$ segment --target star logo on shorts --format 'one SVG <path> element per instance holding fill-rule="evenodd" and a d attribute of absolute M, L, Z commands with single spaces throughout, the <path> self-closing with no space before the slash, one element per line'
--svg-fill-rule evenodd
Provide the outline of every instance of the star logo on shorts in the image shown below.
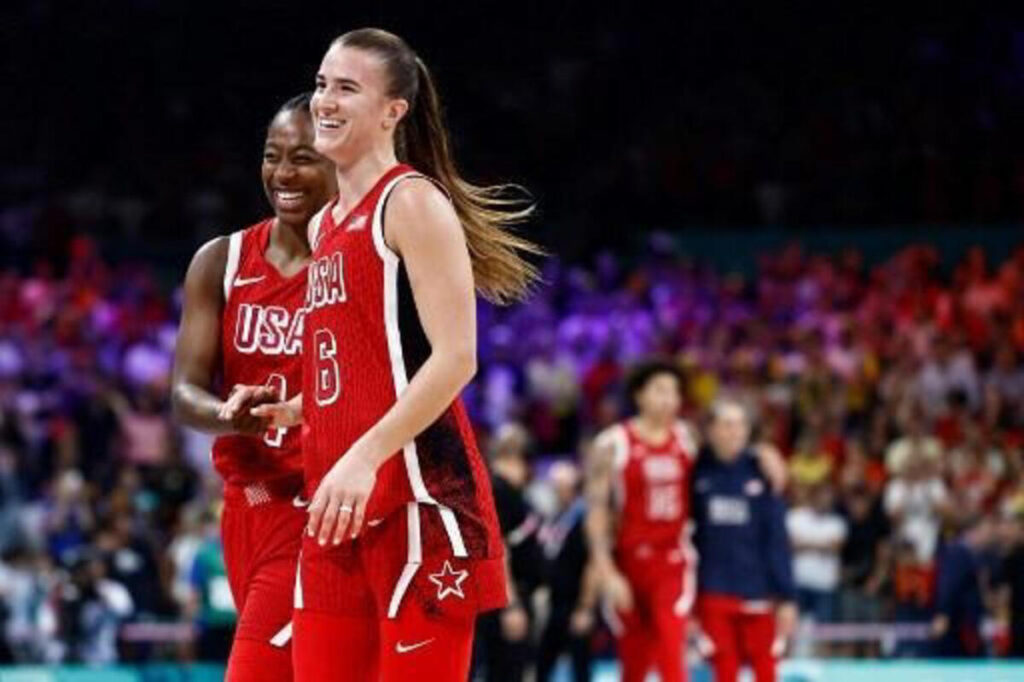
<path fill-rule="evenodd" d="M 464 581 L 468 578 L 469 574 L 468 570 L 461 570 L 457 571 L 453 569 L 449 561 L 446 560 L 442 569 L 439 573 L 429 574 L 428 579 L 438 587 L 438 601 L 443 600 L 450 595 L 454 595 L 462 599 L 466 599 L 461 586 Z"/>

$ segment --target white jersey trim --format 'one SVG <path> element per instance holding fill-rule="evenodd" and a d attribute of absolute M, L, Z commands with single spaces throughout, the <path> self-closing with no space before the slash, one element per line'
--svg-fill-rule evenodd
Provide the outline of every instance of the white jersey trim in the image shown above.
<path fill-rule="evenodd" d="M 418 503 L 410 501 L 407 505 L 407 561 L 398 580 L 390 601 L 387 618 L 392 619 L 397 617 L 398 610 L 405 595 L 412 581 L 422 564 L 422 546 L 421 523 Z"/>
<path fill-rule="evenodd" d="M 383 215 L 387 199 L 397 184 L 406 179 L 424 176 L 413 171 L 400 174 L 392 179 L 383 189 L 376 205 L 371 226 L 373 242 L 377 253 L 386 265 L 391 264 L 397 266 L 400 261 L 399 256 L 388 246 L 384 237 L 383 222 Z"/>
<path fill-rule="evenodd" d="M 290 620 L 282 629 L 269 640 L 271 645 L 278 648 L 284 648 L 292 638 L 293 632 L 293 624 Z"/>
<path fill-rule="evenodd" d="M 408 386 L 408 373 L 404 358 L 399 321 L 398 278 L 400 259 L 385 243 L 383 233 L 383 214 L 387 199 L 399 182 L 410 177 L 423 177 L 418 173 L 410 171 L 393 178 L 383 189 L 377 201 L 372 220 L 371 232 L 375 247 L 383 263 L 384 281 L 384 320 L 396 399 L 402 395 Z M 415 438 L 403 447 L 403 457 L 410 486 L 417 503 L 431 505 L 438 508 L 455 557 L 464 558 L 468 555 L 454 511 L 441 504 L 430 495 L 422 475 L 416 443 Z M 415 571 L 409 563 L 400 579 L 399 588 L 411 581 Z M 396 612 L 405 589 L 397 589 L 389 612 L 389 618 L 393 618 L 392 612 Z M 419 534 L 419 513 L 417 508 L 415 519 L 417 543 Z M 412 529 L 412 512 L 410 512 L 410 550 L 413 542 Z"/>
<path fill-rule="evenodd" d="M 225 304 L 228 300 L 233 287 L 233 283 L 240 265 L 243 231 L 236 231 L 229 236 L 228 253 L 225 268 L 223 284 Z"/>
<path fill-rule="evenodd" d="M 302 556 L 300 551 L 297 561 L 297 565 L 294 589 L 293 598 L 293 607 L 296 609 L 304 609 L 304 594 L 302 586 L 301 569 Z"/>
<path fill-rule="evenodd" d="M 379 257 L 386 263 L 390 261 L 399 262 L 400 258 L 386 243 L 383 227 L 383 213 L 386 203 L 386 199 L 397 184 L 406 179 L 419 178 L 429 181 L 444 194 L 447 199 L 451 201 L 449 191 L 439 182 L 431 177 L 415 171 L 408 171 L 392 179 L 381 193 L 374 215 L 372 227 L 373 242 Z"/>

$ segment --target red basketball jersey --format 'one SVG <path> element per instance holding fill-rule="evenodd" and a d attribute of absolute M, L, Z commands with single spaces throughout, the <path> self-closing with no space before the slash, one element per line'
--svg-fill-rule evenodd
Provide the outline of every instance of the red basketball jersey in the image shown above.
<path fill-rule="evenodd" d="M 681 423 L 672 429 L 666 441 L 660 444 L 651 444 L 639 439 L 628 421 L 615 426 L 611 433 L 615 443 L 615 468 L 617 473 L 614 494 L 619 513 L 616 546 L 619 551 L 628 551 L 642 548 L 676 550 L 683 546 L 683 533 L 689 517 L 689 479 L 695 456 L 695 444 L 687 427 Z"/>
<path fill-rule="evenodd" d="M 301 391 L 302 347 L 306 269 L 286 279 L 265 258 L 274 219 L 269 219 L 229 236 L 228 258 L 224 276 L 225 303 L 222 320 L 222 393 L 225 398 L 235 384 L 253 385 L 266 384 L 277 388 L 283 400 Z M 271 429 L 261 438 L 239 435 L 218 436 L 213 447 L 214 466 L 227 483 L 240 485 L 299 475 L 302 471 L 299 429 Z"/>
<path fill-rule="evenodd" d="M 385 204 L 392 189 L 403 179 L 421 176 L 408 166 L 400 165 L 388 171 L 342 221 L 336 223 L 332 215 L 333 202 L 311 221 L 310 234 L 313 256 L 308 275 L 303 392 L 305 426 L 303 444 L 307 495 L 312 495 L 324 475 L 348 449 L 389 411 L 430 354 L 430 345 L 419 320 L 405 268 L 400 258 L 385 244 L 383 221 Z M 498 557 L 502 550 L 490 482 L 461 399 L 456 399 L 431 426 L 387 461 L 379 470 L 366 515 L 371 524 L 413 501 L 438 509 L 455 556 Z"/>

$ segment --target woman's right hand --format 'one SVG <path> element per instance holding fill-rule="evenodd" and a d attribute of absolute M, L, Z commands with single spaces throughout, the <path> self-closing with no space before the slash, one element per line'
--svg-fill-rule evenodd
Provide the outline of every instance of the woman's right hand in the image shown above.
<path fill-rule="evenodd" d="M 251 409 L 256 406 L 269 401 L 275 401 L 279 399 L 277 389 L 264 385 L 255 386 L 247 385 L 235 385 L 228 399 L 222 404 L 218 414 L 219 419 L 230 424 L 233 430 L 238 433 L 255 436 L 260 436 L 273 426 L 268 419 L 251 413 Z"/>

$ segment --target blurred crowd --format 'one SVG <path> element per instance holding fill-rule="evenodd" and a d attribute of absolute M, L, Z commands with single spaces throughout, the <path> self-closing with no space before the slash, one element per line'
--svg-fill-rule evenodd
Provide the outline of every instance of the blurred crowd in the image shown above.
<path fill-rule="evenodd" d="M 206 614 L 209 590 L 195 581 L 208 578 L 195 566 L 205 544 L 218 541 L 214 501 L 220 488 L 209 472 L 208 438 L 179 430 L 170 420 L 167 383 L 176 328 L 176 302 L 157 286 L 147 268 L 130 266 L 113 269 L 101 260 L 91 239 L 79 238 L 71 241 L 66 271 L 57 276 L 45 261 L 25 275 L 9 269 L 0 274 L 0 603 L 4 636 L 0 641 L 0 660 L 106 662 L 121 656 L 150 656 L 147 646 L 130 653 L 119 642 L 119 629 L 126 622 L 157 622 Z"/>
<path fill-rule="evenodd" d="M 465 396 L 485 447 L 492 454 L 499 506 L 518 515 L 513 526 L 538 547 L 523 593 L 548 594 L 546 611 L 564 624 L 537 636 L 555 650 L 569 646 L 558 632 L 587 633 L 593 625 L 557 608 L 583 565 L 577 462 L 596 430 L 624 416 L 623 376 L 633 361 L 655 354 L 676 358 L 686 377 L 685 416 L 700 423 L 712 398 L 725 394 L 742 399 L 756 416 L 760 438 L 776 443 L 789 460 L 790 537 L 802 612 L 807 624 L 895 621 L 923 624 L 925 638 L 805 643 L 814 653 L 916 655 L 966 623 L 985 624 L 972 655 L 1003 655 L 1014 645 L 1008 619 L 1024 611 L 1024 250 L 1009 254 L 966 253 L 958 263 L 941 263 L 932 248 L 917 245 L 869 267 L 854 249 L 831 255 L 804 253 L 798 246 L 762 255 L 759 270 L 750 277 L 713 271 L 653 248 L 634 265 L 604 253 L 589 268 L 548 263 L 545 284 L 524 306 L 480 309 L 480 370 Z M 159 657 L 216 659 L 225 653 L 234 616 L 224 577 L 217 523 L 220 485 L 209 464 L 209 439 L 172 423 L 168 407 L 168 381 L 180 298 L 162 291 L 146 267 L 107 264 L 89 238 L 72 239 L 64 270 L 41 264 L 0 275 L 0 661 L 105 661 Z M 195 622 L 200 638 L 119 637 L 127 624 Z M 528 642 L 533 612 L 494 624 L 499 639 L 509 631 Z M 600 648 L 599 635 L 583 646 Z"/>
<path fill-rule="evenodd" d="M 264 201 L 255 175 L 268 116 L 287 98 L 310 87 L 324 46 L 344 29 L 380 22 L 408 38 L 435 70 L 457 138 L 457 154 L 470 179 L 523 181 L 537 196 L 545 214 L 540 241 L 562 256 L 577 258 L 612 240 L 628 241 L 627 225 L 756 225 L 988 223 L 1018 221 L 1024 216 L 1024 147 L 1017 115 L 1024 103 L 1024 40 L 1019 16 L 995 6 L 962 5 L 946 16 L 890 6 L 883 21 L 854 4 L 806 12 L 722 10 L 714 4 L 689 8 L 683 21 L 667 21 L 657 5 L 620 11 L 578 4 L 524 3 L 495 21 L 494 9 L 480 5 L 448 13 L 432 5 L 395 5 L 384 16 L 370 7 L 348 6 L 323 14 L 276 2 L 252 0 L 243 15 L 217 3 L 111 0 L 108 12 L 40 0 L 12 3 L 0 28 L 7 49 L 0 85 L 13 96 L 0 113 L 5 129 L 19 132 L 1 141 L 8 164 L 0 172 L 0 197 L 9 209 L 0 224 L 0 259 L 28 248 L 59 250 L 75 229 L 101 234 L 137 249 L 188 251 L 202 239 L 263 211 Z M 267 37 L 272 26 L 278 58 L 260 65 L 258 78 L 247 50 L 224 50 L 225 35 Z M 90 105 L 67 117 L 64 102 L 66 97 L 88 98 Z M 44 86 L 76 73 L 68 92 Z"/>
<path fill-rule="evenodd" d="M 478 420 L 493 427 L 513 420 L 525 424 L 538 452 L 574 454 L 586 449 L 586 436 L 622 417 L 621 379 L 632 362 L 652 354 L 676 358 L 686 377 L 685 415 L 700 425 L 713 398 L 725 394 L 743 400 L 759 425 L 758 437 L 776 444 L 789 460 L 788 526 L 804 624 L 895 622 L 913 624 L 906 637 L 849 628 L 817 628 L 824 643 L 800 642 L 802 653 L 940 655 L 1024 654 L 1024 331 L 1024 247 L 991 260 L 981 248 L 970 249 L 959 262 L 942 264 L 934 248 L 915 245 L 872 267 L 853 249 L 832 255 L 806 254 L 798 246 L 762 255 L 754 277 L 716 272 L 652 249 L 643 265 L 627 269 L 611 254 L 598 258 L 595 269 L 549 267 L 547 286 L 526 307 L 484 311 L 483 362 L 472 394 Z M 962 634 L 973 631 L 978 641 L 964 645 Z"/>

